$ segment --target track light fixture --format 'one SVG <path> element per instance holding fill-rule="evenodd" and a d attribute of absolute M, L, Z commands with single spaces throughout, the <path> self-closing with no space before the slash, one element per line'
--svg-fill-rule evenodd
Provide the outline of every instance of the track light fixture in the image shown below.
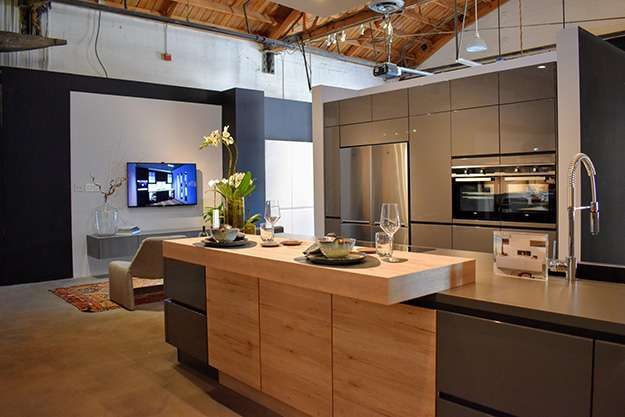
<path fill-rule="evenodd" d="M 486 42 L 480 37 L 478 24 L 479 20 L 478 13 L 478 0 L 475 0 L 475 38 L 468 42 L 465 48 L 466 52 L 473 53 L 483 52 L 488 50 L 488 46 Z"/>

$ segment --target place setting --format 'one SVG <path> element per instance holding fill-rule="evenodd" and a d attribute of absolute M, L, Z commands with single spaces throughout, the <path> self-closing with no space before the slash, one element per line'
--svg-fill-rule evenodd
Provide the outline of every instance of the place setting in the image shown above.
<path fill-rule="evenodd" d="M 283 246 L 295 247 L 301 245 L 304 241 L 293 239 L 286 239 L 279 241 L 275 238 L 275 225 L 281 219 L 280 205 L 278 201 L 272 200 L 267 200 L 265 204 L 265 209 L 264 213 L 265 223 L 260 225 L 260 228 L 261 246 L 267 248 L 273 248 Z"/>

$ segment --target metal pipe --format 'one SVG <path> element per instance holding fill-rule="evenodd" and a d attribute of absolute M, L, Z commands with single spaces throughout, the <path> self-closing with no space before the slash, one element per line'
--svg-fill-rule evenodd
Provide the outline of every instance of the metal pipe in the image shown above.
<path fill-rule="evenodd" d="M 299 49 L 297 45 L 251 33 L 250 34 L 215 26 L 208 24 L 201 24 L 186 20 L 175 19 L 170 17 L 150 14 L 130 9 L 118 8 L 96 3 L 79 0 L 49 0 L 53 3 L 58 3 L 116 14 L 159 22 L 165 24 L 171 24 L 198 30 L 209 32 L 259 43 L 268 48 L 282 48 L 295 50 Z M 377 63 L 363 59 L 337 54 L 320 48 L 310 47 L 306 46 L 305 50 L 313 54 L 363 66 L 374 67 Z"/>

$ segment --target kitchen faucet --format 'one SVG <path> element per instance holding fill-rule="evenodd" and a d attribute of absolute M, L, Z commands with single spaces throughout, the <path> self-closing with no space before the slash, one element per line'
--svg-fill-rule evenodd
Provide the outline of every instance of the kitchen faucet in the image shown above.
<path fill-rule="evenodd" d="M 590 212 L 590 230 L 592 235 L 597 235 L 599 232 L 599 204 L 597 200 L 596 179 L 596 171 L 593 163 L 589 157 L 583 153 L 577 153 L 569 165 L 567 182 L 569 187 L 568 198 L 568 256 L 563 260 L 554 260 L 550 262 L 550 268 L 557 270 L 565 270 L 568 282 L 573 282 L 576 278 L 576 273 L 577 261 L 575 257 L 575 212 L 588 209 Z M 582 163 L 590 179 L 591 195 L 591 200 L 590 205 L 575 207 L 575 196 L 576 174 L 577 166 Z"/>

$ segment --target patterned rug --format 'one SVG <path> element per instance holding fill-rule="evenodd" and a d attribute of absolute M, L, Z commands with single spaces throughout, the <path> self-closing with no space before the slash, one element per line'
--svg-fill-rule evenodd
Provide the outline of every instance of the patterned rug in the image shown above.
<path fill-rule="evenodd" d="M 63 288 L 57 288 L 50 291 L 83 312 L 100 312 L 123 308 L 109 299 L 109 288 L 108 279 L 103 282 L 99 282 L 88 284 L 77 285 Z M 133 278 L 133 284 L 135 295 L 135 304 L 138 305 L 164 301 L 164 289 L 161 280 Z"/>

